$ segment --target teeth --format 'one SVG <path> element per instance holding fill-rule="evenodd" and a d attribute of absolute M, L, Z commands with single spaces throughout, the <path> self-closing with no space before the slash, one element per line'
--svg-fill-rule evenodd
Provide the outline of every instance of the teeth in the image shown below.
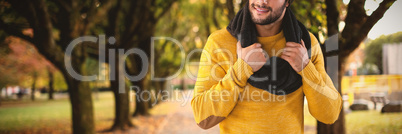
<path fill-rule="evenodd" d="M 266 12 L 268 10 L 264 10 L 256 8 L 256 10 L 262 12 Z"/>

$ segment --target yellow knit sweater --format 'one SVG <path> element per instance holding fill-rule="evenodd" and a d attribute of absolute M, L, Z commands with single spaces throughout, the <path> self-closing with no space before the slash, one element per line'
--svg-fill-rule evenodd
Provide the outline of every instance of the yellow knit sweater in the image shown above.
<path fill-rule="evenodd" d="M 251 86 L 247 81 L 249 77 L 253 74 L 251 67 L 241 59 L 237 59 L 236 50 L 236 45 L 237 41 L 226 29 L 222 29 L 211 34 L 206 44 L 201 57 L 197 79 L 194 92 L 194 96 L 191 102 L 196 123 L 203 129 L 207 129 L 214 126 L 219 123 L 220 133 L 303 133 L 303 112 L 304 94 L 306 97 L 310 113 L 318 120 L 324 123 L 330 124 L 336 121 L 340 112 L 342 101 L 340 96 L 324 69 L 324 61 L 320 46 L 316 38 L 310 32 L 311 40 L 311 59 L 307 66 L 299 73 L 302 77 L 303 85 L 295 91 L 289 94 L 275 95 L 261 89 Z M 282 50 L 285 46 L 286 41 L 282 31 L 278 34 L 270 37 L 258 37 L 258 42 L 262 44 L 263 49 L 271 56 L 280 56 Z"/>

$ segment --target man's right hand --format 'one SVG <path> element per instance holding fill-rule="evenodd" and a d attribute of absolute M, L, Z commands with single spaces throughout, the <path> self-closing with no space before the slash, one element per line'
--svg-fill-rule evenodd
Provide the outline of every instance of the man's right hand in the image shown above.
<path fill-rule="evenodd" d="M 242 48 L 240 42 L 238 42 L 237 45 L 237 57 L 242 59 L 252 68 L 253 72 L 255 72 L 259 70 L 266 62 L 267 58 L 265 57 L 263 49 L 261 48 L 261 44 L 257 43 L 255 43 L 245 48 Z"/>

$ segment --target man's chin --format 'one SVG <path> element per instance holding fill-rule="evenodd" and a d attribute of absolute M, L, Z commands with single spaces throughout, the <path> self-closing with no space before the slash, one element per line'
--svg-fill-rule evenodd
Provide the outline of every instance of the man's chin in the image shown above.
<path fill-rule="evenodd" d="M 252 20 L 255 24 L 264 25 L 262 23 L 266 22 L 267 17 L 253 17 Z"/>
<path fill-rule="evenodd" d="M 261 18 L 265 18 L 270 15 L 268 14 L 271 12 L 253 12 L 253 16 Z"/>
<path fill-rule="evenodd" d="M 269 18 L 269 12 L 267 13 L 253 13 L 252 17 L 259 20 L 263 20 Z"/>

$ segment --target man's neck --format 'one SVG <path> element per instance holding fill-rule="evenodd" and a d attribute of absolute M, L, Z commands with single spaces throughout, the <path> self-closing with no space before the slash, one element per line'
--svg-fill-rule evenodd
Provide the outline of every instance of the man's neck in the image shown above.
<path fill-rule="evenodd" d="M 266 25 L 260 25 L 256 24 L 256 27 L 258 34 L 259 37 L 266 37 L 273 36 L 279 33 L 281 30 L 282 19 L 280 20 L 279 20 L 273 23 Z"/>

